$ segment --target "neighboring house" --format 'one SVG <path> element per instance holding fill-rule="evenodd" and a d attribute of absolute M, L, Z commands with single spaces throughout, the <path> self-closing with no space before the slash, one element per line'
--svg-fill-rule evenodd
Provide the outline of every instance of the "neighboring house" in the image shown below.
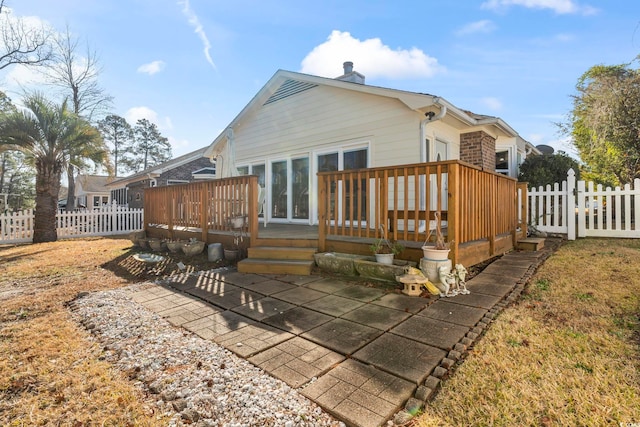
<path fill-rule="evenodd" d="M 79 174 L 76 178 L 75 183 L 76 208 L 87 208 L 98 207 L 108 205 L 111 203 L 111 198 L 110 191 L 106 184 L 114 178 L 107 176 Z"/>
<path fill-rule="evenodd" d="M 260 185 L 266 189 L 265 221 L 271 222 L 317 224 L 317 172 L 365 168 L 458 159 L 476 165 L 484 170 L 501 172 L 516 178 L 519 164 L 534 147 L 500 118 L 475 114 L 458 108 L 439 96 L 366 85 L 364 76 L 353 70 L 353 63 L 345 62 L 343 75 L 333 79 L 280 70 L 274 75 L 208 148 L 203 155 L 213 158 L 223 144 L 228 144 L 235 151 L 235 164 L 239 173 L 258 175 Z"/>
<path fill-rule="evenodd" d="M 127 177 L 114 179 L 108 186 L 112 197 L 118 204 L 127 205 L 131 208 L 144 208 L 144 190 L 148 188 L 187 183 L 198 180 L 215 178 L 216 167 L 215 162 L 203 156 L 206 147 L 192 152 L 168 161 Z"/>

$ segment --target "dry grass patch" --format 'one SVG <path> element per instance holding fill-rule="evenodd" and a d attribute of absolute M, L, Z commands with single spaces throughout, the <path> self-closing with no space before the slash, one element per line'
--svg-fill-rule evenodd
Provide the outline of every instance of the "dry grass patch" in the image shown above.
<path fill-rule="evenodd" d="M 110 239 L 82 239 L 43 244 L 0 248 L 0 425 L 15 426 L 57 425 L 78 427 L 92 425 L 121 426 L 147 426 L 166 425 L 166 420 L 161 415 L 153 413 L 152 405 L 146 403 L 146 397 L 123 375 L 101 359 L 101 351 L 84 330 L 71 320 L 65 304 L 76 296 L 78 292 L 120 287 L 135 279 L 122 269 L 116 274 L 119 262 L 126 258 L 131 245 L 128 240 Z"/>
<path fill-rule="evenodd" d="M 414 424 L 419 426 L 464 425 L 530 425 L 575 425 L 598 426 L 640 422 L 640 351 L 638 346 L 640 334 L 640 241 L 584 239 L 566 244 L 543 265 L 529 283 L 522 299 L 499 316 L 452 377 L 444 382 L 442 389 Z"/>

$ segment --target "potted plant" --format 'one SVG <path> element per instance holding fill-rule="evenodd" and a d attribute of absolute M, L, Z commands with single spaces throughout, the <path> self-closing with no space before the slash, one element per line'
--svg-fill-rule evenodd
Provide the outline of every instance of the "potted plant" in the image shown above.
<path fill-rule="evenodd" d="M 166 249 L 166 243 L 164 239 L 156 238 L 149 238 L 148 241 L 149 247 L 154 251 L 161 251 L 165 249 Z"/>
<path fill-rule="evenodd" d="M 196 255 L 201 253 L 204 249 L 205 243 L 204 241 L 200 241 L 194 238 L 190 238 L 188 242 L 184 242 L 182 245 L 182 249 L 185 255 L 190 256 Z"/>
<path fill-rule="evenodd" d="M 427 244 L 432 236 L 433 230 L 430 230 L 422 247 L 424 257 L 430 260 L 447 260 L 450 250 L 450 242 L 445 242 L 442 232 L 441 217 L 440 212 L 435 212 L 436 223 L 435 232 L 435 239 L 434 244 Z"/>
<path fill-rule="evenodd" d="M 243 236 L 242 233 L 234 231 L 233 234 L 233 246 L 229 249 L 224 249 L 224 258 L 230 261 L 234 261 L 238 259 L 240 255 L 240 244 L 243 240 Z"/>
<path fill-rule="evenodd" d="M 176 253 L 180 252 L 185 241 L 178 239 L 176 240 L 170 240 L 166 242 L 167 247 L 170 252 L 172 253 Z"/>
<path fill-rule="evenodd" d="M 386 230 L 381 225 L 381 237 L 374 243 L 370 246 L 370 250 L 374 253 L 377 262 L 384 264 L 393 264 L 394 256 L 400 253 L 404 250 L 404 246 L 397 242 L 392 241 L 387 238 Z"/>

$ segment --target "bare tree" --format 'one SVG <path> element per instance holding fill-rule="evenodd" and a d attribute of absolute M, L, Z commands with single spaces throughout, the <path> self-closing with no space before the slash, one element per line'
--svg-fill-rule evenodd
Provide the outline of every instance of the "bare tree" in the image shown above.
<path fill-rule="evenodd" d="M 72 111 L 90 122 L 97 120 L 108 111 L 112 103 L 112 99 L 97 82 L 101 69 L 97 53 L 91 50 L 87 43 L 84 55 L 80 53 L 80 43 L 78 39 L 73 37 L 68 27 L 65 32 L 57 37 L 55 41 L 55 56 L 53 61 L 47 65 L 50 82 L 61 89 L 64 96 L 70 100 Z M 74 158 L 70 158 L 67 163 L 68 192 L 66 210 L 72 210 L 75 205 L 75 171 L 79 164 Z"/>
<path fill-rule="evenodd" d="M 98 119 L 111 107 L 112 99 L 98 83 L 98 77 L 102 70 L 97 53 L 91 49 L 87 43 L 83 56 L 80 51 L 80 41 L 72 36 L 69 28 L 67 26 L 65 33 L 60 34 L 55 40 L 55 52 L 53 60 L 47 65 L 50 82 L 62 90 L 64 96 L 69 98 L 73 112 L 91 122 Z"/>
<path fill-rule="evenodd" d="M 12 65 L 18 64 L 29 65 L 41 65 L 51 60 L 53 55 L 52 47 L 49 43 L 51 35 L 49 31 L 44 27 L 38 28 L 33 28 L 27 25 L 22 19 L 11 17 L 4 6 L 4 0 L 0 0 L 0 35 L 2 42 L 0 48 L 0 70 Z"/>

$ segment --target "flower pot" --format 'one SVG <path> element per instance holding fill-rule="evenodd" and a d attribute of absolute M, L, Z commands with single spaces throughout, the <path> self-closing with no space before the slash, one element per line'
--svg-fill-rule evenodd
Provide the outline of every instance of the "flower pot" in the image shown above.
<path fill-rule="evenodd" d="M 201 241 L 193 241 L 195 242 L 191 242 L 183 243 L 182 248 L 183 252 L 188 256 L 193 256 L 199 254 L 204 250 L 205 242 Z"/>
<path fill-rule="evenodd" d="M 381 263 L 381 264 L 392 265 L 393 263 L 394 258 L 394 254 L 390 253 L 391 254 L 375 254 L 376 262 Z"/>
<path fill-rule="evenodd" d="M 149 247 L 148 242 L 149 239 L 147 238 L 141 238 L 137 240 L 138 246 L 143 249 L 147 249 Z"/>
<path fill-rule="evenodd" d="M 181 251 L 182 247 L 185 242 L 181 241 L 170 241 L 166 243 L 168 250 L 172 253 L 177 253 Z"/>
<path fill-rule="evenodd" d="M 436 249 L 435 246 L 430 246 L 426 245 L 422 246 L 423 254 L 424 258 L 435 261 L 447 260 L 449 255 L 450 249 Z"/>
<path fill-rule="evenodd" d="M 233 261 L 238 259 L 239 255 L 239 250 L 237 249 L 224 249 L 224 257 L 226 260 Z"/>
<path fill-rule="evenodd" d="M 245 221 L 245 217 L 243 216 L 237 216 L 229 218 L 229 227 L 233 229 L 240 229 L 244 227 Z"/>
<path fill-rule="evenodd" d="M 155 238 L 153 238 L 148 240 L 149 247 L 154 251 L 161 251 L 165 249 L 166 249 L 166 244 L 163 240 Z"/>

